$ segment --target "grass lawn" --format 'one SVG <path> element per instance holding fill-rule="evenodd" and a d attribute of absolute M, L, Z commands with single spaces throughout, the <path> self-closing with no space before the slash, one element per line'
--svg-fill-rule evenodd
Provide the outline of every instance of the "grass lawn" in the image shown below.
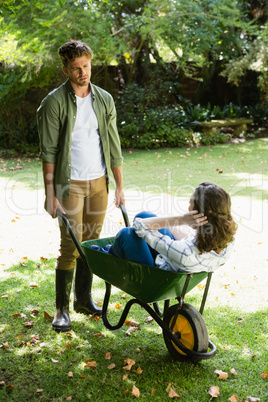
<path fill-rule="evenodd" d="M 199 182 L 206 180 L 216 182 L 232 194 L 237 219 L 240 223 L 234 255 L 228 263 L 213 274 L 211 287 L 203 316 L 212 342 L 217 345 L 217 355 L 212 359 L 203 361 L 195 365 L 172 360 L 165 345 L 161 329 L 154 321 L 147 321 L 148 313 L 136 305 L 131 308 L 128 319 L 139 323 L 137 329 L 128 336 L 129 324 L 115 331 L 106 330 L 101 320 L 75 313 L 70 302 L 72 328 L 69 333 L 57 333 L 51 329 L 51 317 L 54 313 L 54 270 L 55 258 L 44 256 L 34 260 L 26 257 L 29 253 L 25 250 L 25 256 L 12 265 L 1 264 L 1 247 L 0 252 L 0 310 L 0 401 L 62 401 L 66 400 L 83 401 L 119 401 L 123 400 L 166 401 L 179 395 L 181 400 L 186 402 L 207 401 L 212 399 L 211 386 L 219 387 L 219 395 L 212 400 L 224 401 L 235 401 L 252 400 L 268 401 L 268 343 L 267 288 L 268 284 L 267 229 L 261 223 L 267 219 L 268 171 L 268 139 L 264 138 L 243 143 L 186 149 L 165 149 L 157 151 L 124 151 L 124 177 L 126 193 L 130 196 L 130 209 L 134 211 L 135 194 L 144 193 L 144 197 L 157 199 L 164 194 L 170 194 L 181 199 L 187 198 Z M 12 187 L 27 189 L 33 193 L 42 187 L 41 163 L 34 158 L 22 157 L 8 160 L 0 159 L 0 177 Z M 110 308 L 109 320 L 116 322 L 126 302 L 132 297 L 113 287 Z M 199 307 L 204 287 L 202 282 L 186 296 L 186 302 Z M 94 299 L 101 304 L 103 300 L 104 282 L 95 277 L 94 286 Z M 216 370 L 228 373 L 228 379 L 219 379 Z M 9 237 L 10 229 L 1 225 L 2 236 Z M 135 363 L 130 370 L 126 369 L 127 359 L 132 359 Z M 255 206 L 248 217 L 248 206 Z M 10 247 L 16 248 L 10 238 Z"/>

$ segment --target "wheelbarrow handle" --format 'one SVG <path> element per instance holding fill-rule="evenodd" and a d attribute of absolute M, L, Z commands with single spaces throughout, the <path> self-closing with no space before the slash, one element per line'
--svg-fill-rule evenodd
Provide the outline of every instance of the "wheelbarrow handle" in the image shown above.
<path fill-rule="evenodd" d="M 61 218 L 65 225 L 67 229 L 67 230 L 71 237 L 84 263 L 87 265 L 87 262 L 81 246 L 77 238 L 69 221 L 65 214 L 64 214 L 58 209 L 57 208 L 56 215 L 60 218 Z M 129 227 L 130 225 L 127 213 L 125 207 L 122 203 L 120 203 L 120 207 L 123 217 L 126 227 Z"/>
<path fill-rule="evenodd" d="M 119 207 L 121 210 L 123 216 L 124 222 L 126 227 L 130 227 L 131 226 L 129 220 L 127 212 L 125 207 L 120 201 Z"/>
<path fill-rule="evenodd" d="M 65 214 L 64 214 L 58 209 L 57 208 L 56 215 L 60 218 L 61 218 L 65 225 L 67 230 L 73 241 L 78 251 L 80 256 L 85 264 L 87 265 L 87 261 L 82 249 L 82 248 L 77 238 L 69 221 Z"/>

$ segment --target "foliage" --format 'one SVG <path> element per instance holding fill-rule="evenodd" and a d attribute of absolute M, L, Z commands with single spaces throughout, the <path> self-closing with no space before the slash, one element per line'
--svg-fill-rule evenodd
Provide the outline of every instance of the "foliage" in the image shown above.
<path fill-rule="evenodd" d="M 96 2 L 89 0 L 74 1 L 70 0 L 48 0 L 44 3 L 39 0 L 4 0 L 1 5 L 0 18 L 1 47 L 0 52 L 0 128 L 1 142 L 5 148 L 15 147 L 37 142 L 36 124 L 32 120 L 39 102 L 29 103 L 29 91 L 33 88 L 43 88 L 59 82 L 60 67 L 57 50 L 60 45 L 71 38 L 80 39 L 89 43 L 94 52 L 94 63 L 105 66 L 109 64 L 118 64 L 127 75 L 126 84 L 137 84 L 145 89 L 147 103 L 145 117 L 140 114 L 137 117 L 140 131 L 153 141 L 158 134 L 160 143 L 177 144 L 184 143 L 182 131 L 178 130 L 177 123 L 159 127 L 159 132 L 152 137 L 153 127 L 147 128 L 152 119 L 149 105 L 152 100 L 155 104 L 156 95 L 161 100 L 154 112 L 158 116 L 167 112 L 157 109 L 162 105 L 174 104 L 176 109 L 180 100 L 179 76 L 184 72 L 193 77 L 197 66 L 201 67 L 200 90 L 196 96 L 198 104 L 203 91 L 212 86 L 212 77 L 217 73 L 218 63 L 222 67 L 232 60 L 239 66 L 240 61 L 246 63 L 248 55 L 255 55 L 255 68 L 261 60 L 259 83 L 262 91 L 266 91 L 266 62 L 265 49 L 261 44 L 268 32 L 253 19 L 244 2 L 238 0 L 210 1 L 202 0 L 197 2 L 192 0 L 175 1 L 142 0 L 130 1 L 104 0 Z M 246 69 L 227 67 L 226 74 L 231 83 L 236 79 L 232 75 L 237 71 L 236 77 L 240 76 Z M 185 125 L 179 124 L 179 129 L 192 130 L 191 119 L 183 119 L 179 110 L 180 116 Z M 172 71 L 164 64 L 168 60 L 175 60 L 178 68 Z M 144 140 L 138 139 L 137 145 L 144 145 Z M 153 69 L 156 75 L 150 74 Z"/>
<path fill-rule="evenodd" d="M 203 121 L 209 121 L 215 119 L 220 119 L 246 117 L 254 119 L 255 123 L 265 124 L 266 120 L 266 109 L 257 105 L 251 108 L 242 106 L 238 106 L 231 103 L 223 107 L 207 105 L 208 106 L 194 105 L 189 101 L 180 99 L 177 103 L 172 106 L 159 105 L 159 99 L 162 99 L 159 93 L 156 89 L 151 90 L 141 87 L 136 84 L 128 84 L 115 101 L 118 114 L 118 127 L 123 148 L 129 148 L 154 149 L 164 147 L 168 147 L 187 146 L 196 144 L 200 142 L 203 144 L 213 144 L 226 142 L 230 139 L 230 135 L 223 133 L 219 130 L 215 133 L 209 135 L 196 132 L 196 123 Z M 161 101 L 164 103 L 165 99 Z"/>

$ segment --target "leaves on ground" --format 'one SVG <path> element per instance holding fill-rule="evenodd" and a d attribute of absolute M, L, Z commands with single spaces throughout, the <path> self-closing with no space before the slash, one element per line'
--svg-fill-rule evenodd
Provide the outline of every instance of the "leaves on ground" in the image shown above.
<path fill-rule="evenodd" d="M 126 359 L 124 362 L 125 366 L 124 365 L 123 369 L 126 370 L 130 371 L 132 369 L 133 365 L 135 365 L 136 362 L 134 360 L 130 359 Z"/>
<path fill-rule="evenodd" d="M 220 379 L 224 380 L 228 378 L 228 373 L 226 372 L 221 371 L 223 370 L 215 370 L 214 373 L 216 373 L 218 377 L 218 379 Z"/>
<path fill-rule="evenodd" d="M 220 394 L 220 388 L 217 386 L 213 386 L 209 388 L 208 394 L 211 395 L 212 398 L 210 399 L 218 397 Z"/>

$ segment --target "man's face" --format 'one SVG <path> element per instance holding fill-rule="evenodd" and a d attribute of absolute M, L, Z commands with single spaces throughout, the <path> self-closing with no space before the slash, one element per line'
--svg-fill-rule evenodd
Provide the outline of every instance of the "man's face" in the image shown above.
<path fill-rule="evenodd" d="M 84 56 L 76 58 L 72 61 L 69 61 L 69 62 L 67 67 L 63 67 L 63 71 L 65 75 L 67 75 L 71 82 L 74 87 L 83 87 L 88 86 L 90 80 L 91 74 L 91 62 L 87 56 Z"/>

